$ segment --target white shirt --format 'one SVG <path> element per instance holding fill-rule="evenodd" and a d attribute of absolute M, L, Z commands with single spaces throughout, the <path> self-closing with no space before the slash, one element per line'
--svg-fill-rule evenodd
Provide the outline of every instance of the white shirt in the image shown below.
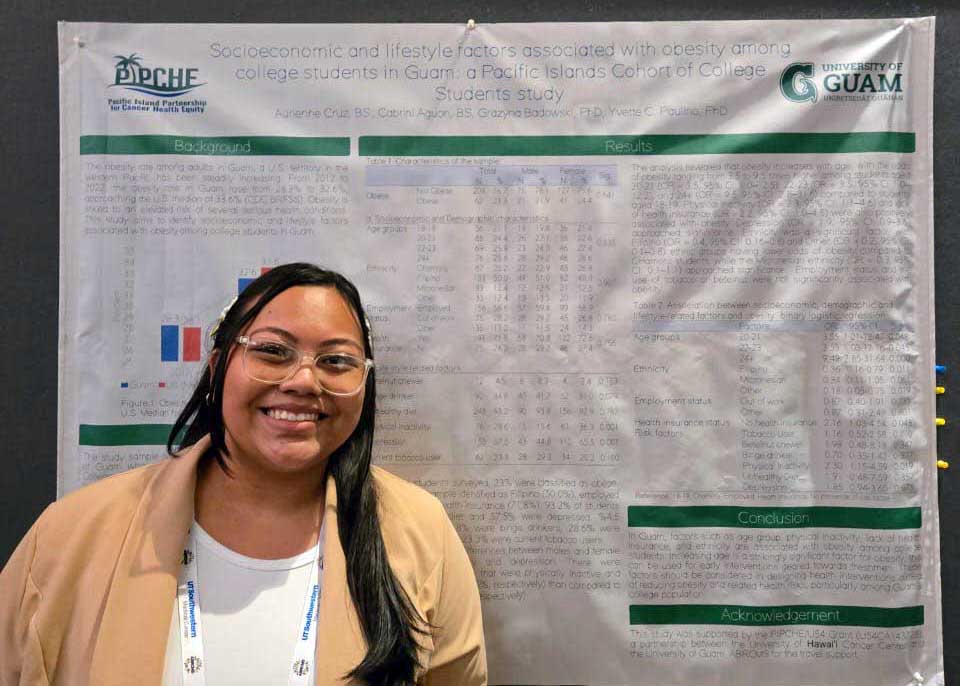
<path fill-rule="evenodd" d="M 232 551 L 216 541 L 195 522 L 197 542 L 197 568 L 206 677 L 206 686 L 286 686 L 293 659 L 294 646 L 301 629 L 299 625 L 305 596 L 310 579 L 311 563 L 319 556 L 319 545 L 293 558 L 269 560 L 251 558 Z M 178 612 L 175 602 L 169 629 L 162 686 L 182 686 L 181 649 Z"/>

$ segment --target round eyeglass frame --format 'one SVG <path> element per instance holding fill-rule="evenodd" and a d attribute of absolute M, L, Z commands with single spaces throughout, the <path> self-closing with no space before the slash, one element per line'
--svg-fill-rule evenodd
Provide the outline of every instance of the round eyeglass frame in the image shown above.
<path fill-rule="evenodd" d="M 246 376 L 252 380 L 262 383 L 274 385 L 279 385 L 287 381 L 294 376 L 305 363 L 312 368 L 314 378 L 317 384 L 324 392 L 337 397 L 350 397 L 358 394 L 364 387 L 370 371 L 374 366 L 374 361 L 369 358 L 363 358 L 364 366 L 363 376 L 357 388 L 350 392 L 342 392 L 330 390 L 321 381 L 317 370 L 316 359 L 321 354 L 317 353 L 307 353 L 285 343 L 279 343 L 301 355 L 297 365 L 291 365 L 291 370 L 287 376 L 277 381 L 264 380 L 251 375 L 247 368 L 247 353 L 250 345 L 255 340 L 248 336 L 242 335 L 236 338 L 236 343 L 243 346 L 241 365 Z"/>

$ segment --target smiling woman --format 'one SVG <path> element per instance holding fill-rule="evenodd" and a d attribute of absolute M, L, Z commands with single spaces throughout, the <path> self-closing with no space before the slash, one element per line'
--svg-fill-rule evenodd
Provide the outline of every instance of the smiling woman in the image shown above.
<path fill-rule="evenodd" d="M 222 410 L 226 453 L 239 465 L 298 472 L 322 479 L 329 455 L 345 442 L 357 426 L 365 396 L 363 385 L 368 367 L 361 328 L 357 314 L 334 287 L 296 286 L 280 293 L 263 307 L 240 336 L 233 339 L 236 344 L 229 350 L 223 380 Z M 336 369 L 338 365 L 350 367 L 344 360 L 354 361 L 352 372 Z M 310 354 L 301 354 L 293 345 L 309 350 Z M 214 356 L 219 362 L 220 348 L 216 348 Z"/>
<path fill-rule="evenodd" d="M 241 686 L 259 684 L 480 686 L 487 680 L 478 590 L 469 559 L 439 501 L 420 489 L 371 465 L 375 410 L 375 369 L 370 330 L 357 290 L 343 276 L 305 263 L 278 266 L 249 285 L 214 327 L 212 351 L 202 377 L 171 431 L 167 461 L 110 478 L 72 494 L 48 508 L 24 539 L 0 577 L 0 685 L 158 683 L 167 686 L 194 684 Z"/>

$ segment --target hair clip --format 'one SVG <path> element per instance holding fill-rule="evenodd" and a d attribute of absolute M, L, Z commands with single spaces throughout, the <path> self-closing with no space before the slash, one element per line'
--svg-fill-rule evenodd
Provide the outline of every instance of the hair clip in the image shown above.
<path fill-rule="evenodd" d="M 214 340 L 228 313 L 237 301 L 239 296 L 235 296 L 221 312 L 216 322 L 209 332 L 209 337 Z"/>

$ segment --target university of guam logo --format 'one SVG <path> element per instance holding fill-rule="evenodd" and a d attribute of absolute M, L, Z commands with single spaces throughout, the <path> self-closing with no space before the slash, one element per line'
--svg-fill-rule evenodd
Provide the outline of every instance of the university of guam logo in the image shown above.
<path fill-rule="evenodd" d="M 305 676 L 310 670 L 310 664 L 308 660 L 304 659 L 297 659 L 293 664 L 293 673 L 298 676 Z"/>
<path fill-rule="evenodd" d="M 110 87 L 118 87 L 152 96 L 173 97 L 184 95 L 205 84 L 198 81 L 198 67 L 150 67 L 144 65 L 143 58 L 134 52 L 128 56 L 117 55 L 113 58 L 118 60 L 115 66 L 115 81 Z"/>
<path fill-rule="evenodd" d="M 199 672 L 202 667 L 202 662 L 200 658 L 196 656 L 190 656 L 185 660 L 184 665 L 186 671 L 191 674 L 195 674 Z"/>
<path fill-rule="evenodd" d="M 813 63 L 793 63 L 782 71 L 780 79 L 780 91 L 787 100 L 798 103 L 809 102 L 816 102 L 818 96 L 817 87 L 813 79 L 814 67 Z"/>

